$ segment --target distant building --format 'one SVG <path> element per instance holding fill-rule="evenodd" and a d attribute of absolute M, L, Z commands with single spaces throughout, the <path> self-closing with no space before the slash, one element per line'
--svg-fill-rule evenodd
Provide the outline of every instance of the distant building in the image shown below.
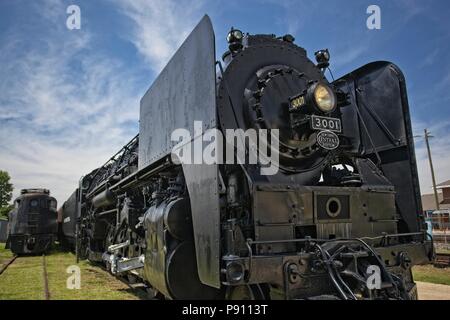
<path fill-rule="evenodd" d="M 441 210 L 450 210 L 450 180 L 444 182 L 437 185 L 438 193 L 439 206 Z M 428 194 L 422 195 L 422 203 L 423 209 L 425 212 L 429 211 L 433 211 L 437 209 L 436 207 L 435 200 L 433 192 L 432 194 Z"/>
<path fill-rule="evenodd" d="M 449 228 L 450 202 L 450 180 L 444 182 L 437 185 L 436 187 L 438 191 L 438 198 L 440 211 L 436 211 L 436 205 L 434 193 L 422 195 L 422 204 L 424 212 L 425 217 L 431 220 L 434 228 L 445 229 Z"/>
<path fill-rule="evenodd" d="M 440 201 L 440 205 L 447 206 L 445 207 L 450 208 L 450 180 L 448 180 L 444 182 L 438 185 L 437 184 L 437 189 L 442 191 L 443 198 L 441 202 Z"/>
<path fill-rule="evenodd" d="M 434 194 L 426 194 L 421 196 L 423 209 L 426 212 L 432 211 L 436 210 L 436 206 L 435 201 Z M 450 204 L 443 204 L 444 198 L 443 194 L 442 192 L 438 192 L 438 198 L 440 205 L 440 210 L 445 209 L 450 210 Z"/>

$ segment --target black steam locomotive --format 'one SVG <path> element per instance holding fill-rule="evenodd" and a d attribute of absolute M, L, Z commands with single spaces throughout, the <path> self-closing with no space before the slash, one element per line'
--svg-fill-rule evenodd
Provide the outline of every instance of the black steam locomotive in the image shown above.
<path fill-rule="evenodd" d="M 306 50 L 294 44 L 293 36 L 251 35 L 232 29 L 227 38 L 230 50 L 223 55 L 224 66 L 215 59 L 214 33 L 209 18 L 205 16 L 176 53 L 141 100 L 139 134 L 105 164 L 82 178 L 78 188 L 64 205 L 63 218 L 68 224 L 69 234 L 79 257 L 105 262 L 113 273 L 125 273 L 139 278 L 153 288 L 154 293 L 173 299 L 415 299 L 417 295 L 411 271 L 411 265 L 429 263 L 434 251 L 418 214 L 422 211 L 407 97 L 404 77 L 398 67 L 388 62 L 371 63 L 331 83 L 324 77 L 330 58 L 328 50 L 317 51 L 315 64 L 307 58 Z M 226 163 L 185 162 L 174 156 L 181 143 L 171 139 L 172 132 L 183 127 L 192 137 L 182 146 L 203 146 L 229 131 L 278 133 L 266 146 L 272 155 L 277 153 L 276 170 L 270 174 L 263 174 L 268 159 L 254 163 L 237 160 L 238 149 L 227 143 L 215 150 L 217 155 L 227 152 Z M 250 157 L 252 135 L 232 138 Z M 233 161 L 227 161 L 231 151 Z"/>
<path fill-rule="evenodd" d="M 23 189 L 20 196 L 14 200 L 14 208 L 9 214 L 9 228 L 6 248 L 11 250 L 14 254 L 40 254 L 45 252 L 50 249 L 57 235 L 58 230 L 57 215 L 56 209 L 57 205 L 56 199 L 50 196 L 50 191 L 46 189 Z"/>

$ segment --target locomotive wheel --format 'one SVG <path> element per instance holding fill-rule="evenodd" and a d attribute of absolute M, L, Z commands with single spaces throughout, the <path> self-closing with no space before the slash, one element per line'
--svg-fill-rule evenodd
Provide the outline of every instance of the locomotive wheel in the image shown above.
<path fill-rule="evenodd" d="M 129 238 L 127 232 L 127 225 L 123 225 L 119 230 L 119 231 L 116 238 L 116 242 L 117 244 L 126 242 Z M 119 250 L 119 254 L 123 257 L 128 257 L 128 248 L 123 248 Z"/>
<path fill-rule="evenodd" d="M 232 286 L 227 288 L 226 296 L 226 300 L 265 300 L 268 298 L 261 285 L 243 285 L 239 286 Z"/>
<path fill-rule="evenodd" d="M 108 228 L 108 229 L 105 241 L 105 249 L 106 249 L 110 246 L 114 244 L 115 230 L 115 229 L 111 224 Z"/>

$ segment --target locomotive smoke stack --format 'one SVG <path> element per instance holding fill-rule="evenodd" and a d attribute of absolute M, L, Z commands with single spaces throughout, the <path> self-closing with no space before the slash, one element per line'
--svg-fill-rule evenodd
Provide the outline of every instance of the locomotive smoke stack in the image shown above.
<path fill-rule="evenodd" d="M 282 40 L 290 43 L 294 43 L 295 39 L 296 38 L 291 35 L 291 34 L 287 34 L 285 35 L 281 38 Z"/>

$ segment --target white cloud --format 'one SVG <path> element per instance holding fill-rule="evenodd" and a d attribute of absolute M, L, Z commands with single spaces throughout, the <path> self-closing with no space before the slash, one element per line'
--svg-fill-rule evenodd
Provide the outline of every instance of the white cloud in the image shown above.
<path fill-rule="evenodd" d="M 37 38 L 30 38 L 30 34 L 14 30 L 10 32 L 7 41 L 0 43 L 0 67 L 2 71 L 0 78 L 0 150 L 0 169 L 10 171 L 15 189 L 15 197 L 23 188 L 36 187 L 47 187 L 61 204 L 77 186 L 79 178 L 104 162 L 137 133 L 139 98 L 134 85 L 134 75 L 119 61 L 99 53 L 94 47 L 95 37 L 86 30 L 70 31 L 65 28 L 64 16 L 58 13 L 65 12 L 62 2 L 54 0 L 43 4 L 36 11 L 48 25 L 48 31 Z M 23 49 L 29 41 L 32 45 Z"/>
<path fill-rule="evenodd" d="M 422 6 L 424 2 L 420 0 L 398 0 L 395 4 L 399 6 L 402 10 L 403 14 L 402 19 L 405 22 L 409 21 L 418 15 L 424 12 L 426 8 Z"/>
<path fill-rule="evenodd" d="M 47 32 L 34 40 L 20 30 L 8 30 L 8 35 L 0 44 L 0 93 L 0 169 L 10 171 L 16 188 L 15 195 L 24 187 L 48 187 L 61 203 L 77 186 L 79 178 L 105 161 L 133 136 L 137 127 L 140 93 L 136 93 L 135 79 L 133 73 L 119 61 L 96 51 L 94 47 L 96 38 L 84 28 L 75 32 L 65 29 L 64 5 L 58 0 L 39 2 L 40 19 L 49 22 Z M 132 42 L 153 71 L 159 71 L 166 63 L 203 14 L 204 1 L 195 2 L 164 0 L 120 0 L 118 7 L 131 21 L 133 27 L 130 31 L 122 30 L 125 38 L 128 31 Z M 446 122 L 440 125 L 416 122 L 413 127 L 419 131 L 427 126 L 436 137 L 431 141 L 438 182 L 450 179 L 450 141 L 448 137 L 450 130 L 450 123 Z M 431 192 L 431 177 L 424 144 L 417 141 L 417 157 L 422 193 Z M 345 65 L 362 54 L 364 49 L 354 50 L 353 56 L 342 55 L 337 51 L 334 60 L 335 65 Z M 304 27 L 295 19 L 286 19 L 289 31 L 293 33 Z M 316 6 L 309 6 L 300 11 L 306 17 L 314 17 Z M 29 40 L 34 42 L 31 50 L 23 50 Z M 297 15 L 300 9 L 297 5 L 291 12 Z M 443 85 L 448 85 L 449 81 L 443 81 Z M 360 48 L 367 47 L 364 42 Z"/>
<path fill-rule="evenodd" d="M 133 23 L 133 29 L 131 33 L 131 40 L 138 50 L 144 57 L 154 71 L 159 72 L 169 60 L 179 46 L 200 19 L 203 14 L 200 9 L 204 4 L 204 0 L 186 1 L 162 0 L 120 0 L 119 5 L 123 13 L 129 17 Z"/>
<path fill-rule="evenodd" d="M 0 169 L 10 171 L 15 189 L 14 195 L 17 196 L 22 188 L 37 187 L 47 187 L 61 204 L 77 186 L 79 178 L 103 163 L 137 133 L 140 92 L 135 92 L 142 87 L 142 83 L 136 84 L 139 78 L 121 61 L 100 53 L 96 49 L 96 36 L 82 26 L 81 30 L 70 31 L 65 28 L 65 10 L 67 3 L 60 0 L 50 0 L 31 4 L 28 8 L 32 13 L 30 20 L 10 27 L 0 45 L 0 67 L 2 71 L 0 78 L 0 149 Z M 157 72 L 161 70 L 190 31 L 198 21 L 203 13 L 198 10 L 204 2 L 152 0 L 124 0 L 119 3 L 113 2 L 119 12 L 130 18 L 133 27 L 129 35 L 125 29 L 119 36 L 130 37 L 137 50 L 143 57 L 149 68 Z M 45 32 L 36 37 L 30 36 L 37 24 L 45 27 Z"/>
<path fill-rule="evenodd" d="M 426 56 L 423 61 L 419 66 L 421 68 L 429 67 L 435 64 L 436 63 L 439 56 L 440 50 L 439 48 L 435 48 L 435 49 L 429 52 Z"/>

